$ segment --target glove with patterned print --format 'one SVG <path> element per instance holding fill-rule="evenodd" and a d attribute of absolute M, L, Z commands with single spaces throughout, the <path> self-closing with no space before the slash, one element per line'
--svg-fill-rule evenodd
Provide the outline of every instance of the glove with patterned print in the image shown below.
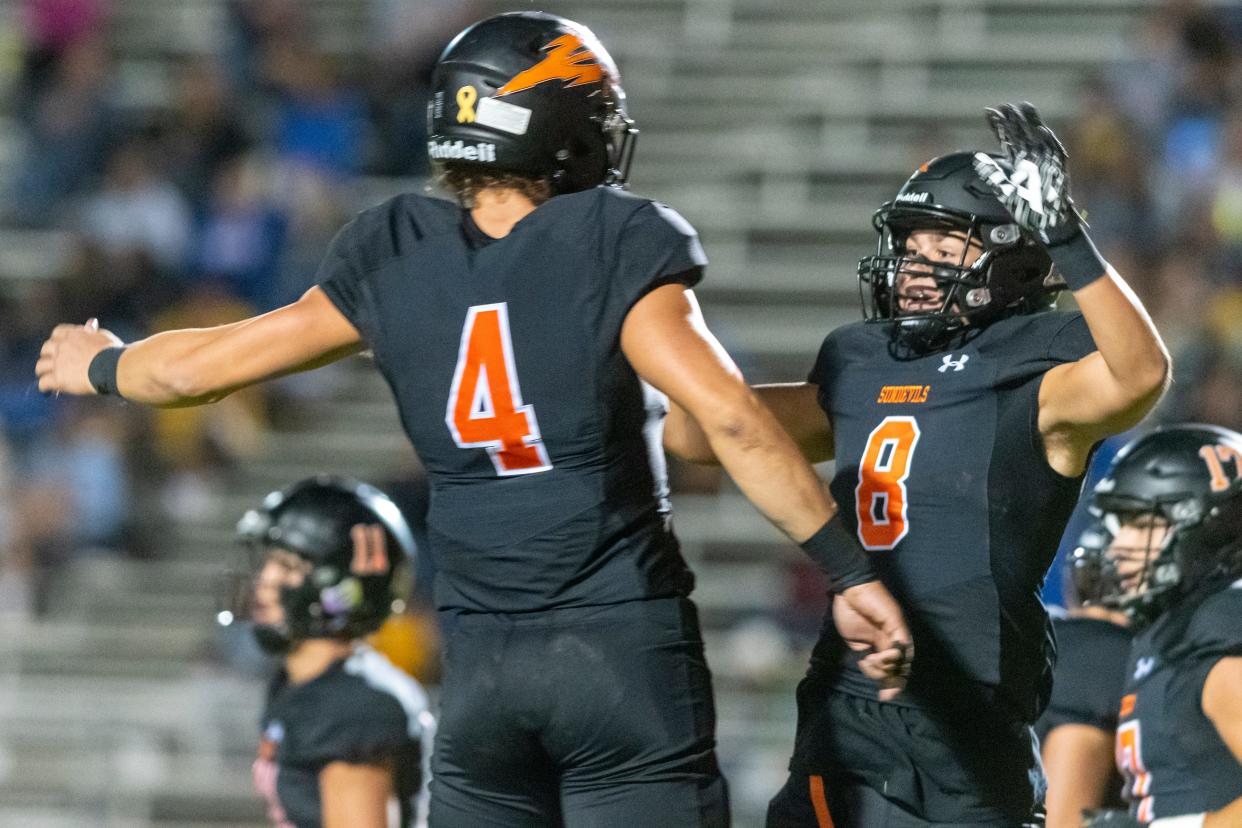
<path fill-rule="evenodd" d="M 1058 270 L 1072 289 L 1077 290 L 1104 274 L 1107 266 L 1085 233 L 1085 226 L 1069 194 L 1068 156 L 1064 146 L 1029 102 L 1017 106 L 1006 104 L 986 110 L 988 122 L 1000 143 L 1009 170 L 985 153 L 976 153 L 973 164 L 976 173 L 992 190 L 1017 223 L 1045 245 Z"/>

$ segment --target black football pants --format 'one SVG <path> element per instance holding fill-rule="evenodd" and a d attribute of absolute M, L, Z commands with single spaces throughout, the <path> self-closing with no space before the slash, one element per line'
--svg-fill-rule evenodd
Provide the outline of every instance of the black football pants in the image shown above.
<path fill-rule="evenodd" d="M 689 600 L 673 598 L 521 614 L 467 614 L 458 616 L 446 636 L 444 681 L 431 784 L 430 828 L 534 828 L 538 826 L 608 828 L 727 828 L 729 821 L 726 787 L 715 758 L 713 698 L 694 606 Z"/>
<path fill-rule="evenodd" d="M 969 710 L 950 704 L 944 715 L 935 716 L 919 708 L 873 700 L 827 689 L 810 676 L 798 687 L 799 731 L 790 777 L 769 806 L 767 828 L 1008 828 L 1024 825 L 1043 794 L 1042 769 L 1029 726 L 993 713 L 995 708 L 982 699 Z"/>

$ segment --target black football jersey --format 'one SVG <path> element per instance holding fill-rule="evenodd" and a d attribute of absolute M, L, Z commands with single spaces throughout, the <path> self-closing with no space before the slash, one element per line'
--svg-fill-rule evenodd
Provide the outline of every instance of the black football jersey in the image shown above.
<path fill-rule="evenodd" d="M 609 187 L 552 198 L 520 221 L 505 238 L 490 240 L 474 227 L 468 212 L 447 201 L 406 194 L 360 214 L 335 238 L 319 274 L 322 289 L 364 337 L 396 398 L 403 425 L 430 475 L 429 546 L 437 566 L 436 601 L 441 610 L 518 612 L 689 594 L 693 582 L 669 527 L 660 438 L 665 401 L 638 378 L 619 348 L 620 327 L 632 306 L 653 287 L 672 282 L 693 285 L 706 262 L 695 232 L 679 215 L 664 206 Z"/>
<path fill-rule="evenodd" d="M 1110 732 L 1115 731 L 1118 721 L 1117 701 L 1120 697 L 1125 678 L 1131 638 L 1129 630 L 1104 619 L 1071 616 L 1054 618 L 1052 623 L 1056 642 L 1056 656 L 1050 702 L 1034 728 L 1041 741 L 1052 729 L 1065 724 L 1086 725 Z"/>
<path fill-rule="evenodd" d="M 857 323 L 835 330 L 824 341 L 808 380 L 819 387 L 820 402 L 833 424 L 837 467 L 830 487 L 848 526 L 871 556 L 881 579 L 901 602 L 915 637 L 916 653 L 906 701 L 920 696 L 924 687 L 954 688 L 966 680 L 989 686 L 1015 716 L 1032 722 L 1046 700 L 1050 674 L 1051 632 L 1038 593 L 1080 489 L 1081 477 L 1062 477 L 1047 464 L 1038 427 L 1038 393 L 1044 373 L 1056 365 L 1077 360 L 1096 349 L 1081 314 L 1045 312 L 1004 318 L 960 338 L 955 349 L 922 354 L 908 354 L 891 341 L 889 326 Z M 877 687 L 846 660 L 837 688 L 873 697 Z M 841 659 L 841 650 L 829 623 L 816 655 L 825 660 Z"/>
<path fill-rule="evenodd" d="M 1163 817 L 1193 814 L 1219 809 L 1242 795 L 1242 768 L 1201 708 L 1202 692 L 1208 674 L 1221 658 L 1242 656 L 1242 580 L 1205 598 L 1193 599 L 1174 607 L 1135 637 L 1128 665 L 1116 742 L 1117 765 L 1126 779 L 1123 794 L 1136 818 L 1144 822 Z"/>
<path fill-rule="evenodd" d="M 1129 629 L 1102 619 L 1073 616 L 1052 618 L 1057 648 L 1050 701 L 1034 727 L 1041 743 L 1052 730 L 1062 725 L 1087 725 L 1113 734 L 1118 724 L 1118 704 L 1124 683 L 1131 639 Z M 1121 778 L 1116 776 L 1108 785 L 1108 798 L 1100 805 L 1107 808 L 1121 808 L 1124 804 L 1120 798 Z"/>
<path fill-rule="evenodd" d="M 428 710 L 427 696 L 419 684 L 370 647 L 361 646 L 351 655 L 309 682 L 290 684 L 282 671 L 270 686 L 263 718 L 259 751 L 253 768 L 255 787 L 267 802 L 269 819 L 276 828 L 317 828 L 322 825 L 319 774 L 326 765 L 335 762 L 365 764 L 392 761 L 396 810 L 401 828 L 410 828 L 425 815 L 429 766 L 435 723 Z"/>

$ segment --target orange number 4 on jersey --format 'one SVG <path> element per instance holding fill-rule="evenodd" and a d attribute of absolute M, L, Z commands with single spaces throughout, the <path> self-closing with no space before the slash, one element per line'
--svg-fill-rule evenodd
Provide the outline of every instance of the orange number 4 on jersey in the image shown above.
<path fill-rule="evenodd" d="M 523 404 L 514 358 L 506 302 L 469 307 L 465 321 L 458 357 L 447 405 L 446 422 L 457 445 L 463 448 L 485 448 L 499 476 L 508 476 L 541 472 L 553 468 L 542 442 L 533 406 Z"/>

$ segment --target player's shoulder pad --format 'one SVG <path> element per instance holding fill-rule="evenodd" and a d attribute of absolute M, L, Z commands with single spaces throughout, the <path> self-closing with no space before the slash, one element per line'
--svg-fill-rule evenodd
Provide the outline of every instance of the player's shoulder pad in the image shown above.
<path fill-rule="evenodd" d="M 428 695 L 417 681 L 394 665 L 382 654 L 366 646 L 359 646 L 344 663 L 343 670 L 346 675 L 358 679 L 380 699 L 392 702 L 376 704 L 375 714 L 389 720 L 399 717 L 404 720 L 407 734 L 416 739 L 427 726 L 430 718 Z M 370 714 L 365 711 L 358 711 L 364 718 Z"/>
<path fill-rule="evenodd" d="M 688 220 L 677 211 L 666 204 L 613 187 L 602 186 L 586 192 L 574 194 L 567 198 L 576 198 L 588 193 L 601 205 L 601 209 L 608 215 L 626 222 L 655 223 L 666 225 L 685 237 L 697 237 L 697 232 Z"/>
<path fill-rule="evenodd" d="M 836 327 L 826 334 L 817 352 L 814 364 L 806 380 L 824 387 L 848 359 L 868 359 L 881 358 L 887 353 L 890 340 L 887 325 L 868 324 L 860 320 Z"/>
<path fill-rule="evenodd" d="M 1026 376 L 1029 372 L 1041 373 L 1058 364 L 1077 361 L 1095 350 L 1096 346 L 1084 319 L 1080 312 L 1044 311 L 1036 313 L 1011 316 L 993 323 L 977 340 L 980 351 L 996 358 L 1002 366 L 1001 375 Z"/>
<path fill-rule="evenodd" d="M 1179 654 L 1190 656 L 1215 656 L 1242 655 L 1242 579 L 1209 596 L 1195 611 L 1186 629 L 1182 643 L 1176 648 Z"/>
<path fill-rule="evenodd" d="M 458 232 L 461 220 L 461 208 L 447 200 L 417 193 L 403 193 L 357 213 L 341 232 L 350 236 L 350 248 L 369 261 L 362 262 L 364 266 L 386 259 L 396 253 L 401 242 L 406 238 L 419 239 L 442 234 Z"/>

